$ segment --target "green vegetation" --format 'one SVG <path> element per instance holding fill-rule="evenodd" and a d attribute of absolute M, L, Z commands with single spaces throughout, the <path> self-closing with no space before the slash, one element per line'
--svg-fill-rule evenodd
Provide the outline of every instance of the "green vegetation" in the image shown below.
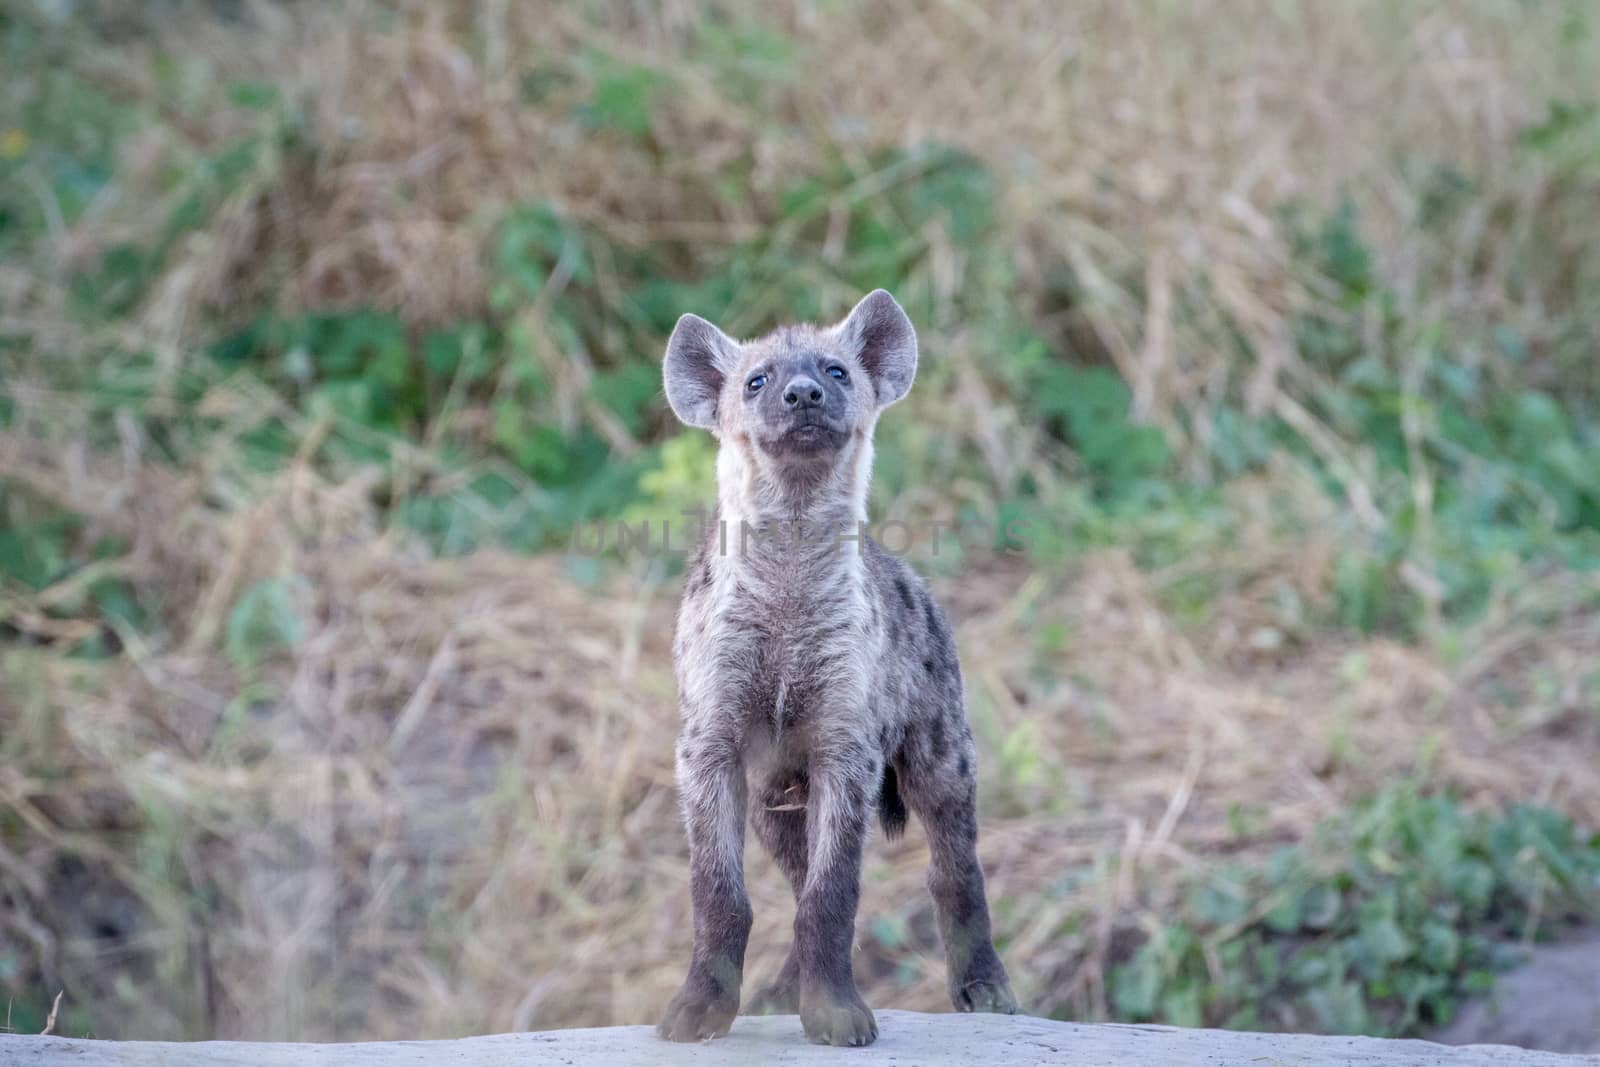
<path fill-rule="evenodd" d="M 1195 879 L 1180 913 L 1159 929 L 1109 977 L 1115 1010 L 1122 1017 L 1188 1026 L 1217 1025 L 1242 1029 L 1317 1029 L 1332 1033 L 1409 1034 L 1424 1024 L 1448 1022 L 1462 997 L 1489 990 L 1496 970 L 1516 961 L 1516 940 L 1546 937 L 1574 917 L 1593 920 L 1600 877 L 1600 835 L 1585 838 L 1563 817 L 1547 809 L 1517 805 L 1498 817 L 1470 811 L 1454 798 L 1399 784 L 1322 828 L 1315 840 L 1279 850 L 1258 867 L 1222 866 Z"/>

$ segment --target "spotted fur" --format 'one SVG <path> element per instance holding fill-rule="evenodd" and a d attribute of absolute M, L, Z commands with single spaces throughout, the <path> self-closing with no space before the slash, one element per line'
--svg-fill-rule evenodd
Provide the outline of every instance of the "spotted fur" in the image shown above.
<path fill-rule="evenodd" d="M 719 437 L 717 517 L 690 562 L 674 645 L 682 728 L 676 753 L 680 799 L 690 847 L 694 948 L 688 976 L 658 1029 L 666 1039 L 696 1040 L 726 1033 L 740 1005 L 743 959 L 751 921 L 742 863 L 746 819 L 791 883 L 797 899 L 794 945 L 781 971 L 747 1004 L 747 1011 L 798 1011 L 808 1038 L 830 1044 L 867 1044 L 876 1038 L 876 1022 L 855 987 L 850 960 L 863 844 L 874 809 L 889 836 L 903 829 L 909 809 L 926 828 L 932 857 L 928 879 L 946 952 L 952 1001 L 959 1010 L 1016 1011 L 1016 1004 L 993 944 L 976 844 L 976 754 L 964 707 L 961 671 L 949 625 L 920 576 L 864 534 L 875 420 L 910 389 L 918 358 L 913 326 L 894 298 L 878 289 L 834 327 L 789 326 L 759 340 L 738 343 L 704 320 L 686 314 L 670 339 L 663 369 L 668 401 L 682 420 Z"/>

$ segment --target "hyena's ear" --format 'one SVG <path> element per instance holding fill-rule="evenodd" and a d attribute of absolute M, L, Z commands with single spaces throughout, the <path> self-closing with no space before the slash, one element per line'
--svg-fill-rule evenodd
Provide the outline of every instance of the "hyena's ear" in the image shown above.
<path fill-rule="evenodd" d="M 693 314 L 685 314 L 680 317 L 668 342 L 663 368 L 664 386 L 670 406 L 680 420 L 689 425 L 710 430 L 717 426 L 717 403 L 725 377 L 736 367 L 739 356 L 739 344 L 708 321 Z"/>
<path fill-rule="evenodd" d="M 851 348 L 873 382 L 878 406 L 885 407 L 903 398 L 912 386 L 917 364 L 917 342 L 914 328 L 907 314 L 887 291 L 878 288 L 862 299 L 837 329 L 847 348 Z"/>

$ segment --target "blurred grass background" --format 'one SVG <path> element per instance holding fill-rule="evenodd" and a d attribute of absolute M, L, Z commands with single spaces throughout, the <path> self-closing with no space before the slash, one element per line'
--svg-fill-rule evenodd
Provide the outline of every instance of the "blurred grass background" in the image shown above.
<path fill-rule="evenodd" d="M 666 516 L 710 496 L 712 441 L 674 425 L 660 394 L 659 352 L 677 314 L 692 309 L 737 334 L 841 314 L 868 288 L 890 287 L 917 321 L 924 354 L 916 390 L 880 425 L 876 517 L 1031 522 L 1028 551 L 914 551 L 956 619 L 982 761 L 983 844 L 999 940 L 1025 1004 L 1042 1015 L 1403 1034 L 1441 1023 L 1524 945 L 1593 910 L 1600 877 L 1600 279 L 1600 15 L 1584 0 L 1289 4 L 1258 0 L 738 4 L 4 0 L 0 24 L 0 981 L 13 1029 L 37 1030 L 57 988 L 67 990 L 59 1031 L 113 1037 L 385 1038 L 655 1020 L 688 959 L 687 874 L 671 779 L 673 561 L 567 554 L 575 523 Z M 872 1004 L 943 1010 L 945 982 L 915 834 L 869 848 L 856 969 Z M 752 848 L 753 978 L 781 961 L 792 912 L 782 877 Z"/>

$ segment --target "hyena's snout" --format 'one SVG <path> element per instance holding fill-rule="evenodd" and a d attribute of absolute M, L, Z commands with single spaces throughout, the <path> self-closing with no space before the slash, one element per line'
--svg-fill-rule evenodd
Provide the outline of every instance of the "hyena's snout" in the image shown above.
<path fill-rule="evenodd" d="M 785 406 L 791 410 L 804 410 L 823 406 L 824 396 L 820 383 L 804 373 L 792 378 L 785 387 L 782 397 Z"/>

